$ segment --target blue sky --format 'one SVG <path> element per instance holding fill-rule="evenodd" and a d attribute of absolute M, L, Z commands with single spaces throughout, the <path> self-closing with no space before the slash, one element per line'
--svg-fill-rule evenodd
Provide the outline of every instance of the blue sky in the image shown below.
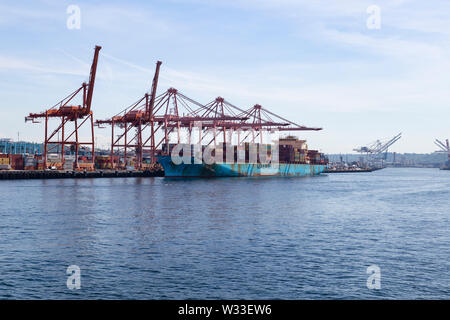
<path fill-rule="evenodd" d="M 371 1 L 360 0 L 334 1 L 310 0 L 236 0 L 222 1 L 188 0 L 120 1 L 2 1 L 0 5 L 0 118 L 0 137 L 16 138 L 19 131 L 21 139 L 42 141 L 44 126 L 23 122 L 27 113 L 41 111 L 55 103 L 87 80 L 94 45 L 102 45 L 93 105 L 95 118 L 103 119 L 115 114 L 142 96 L 150 87 L 156 60 L 162 60 L 159 93 L 172 86 L 195 100 L 205 103 L 220 95 L 237 106 L 247 108 L 257 103 L 300 124 L 324 127 L 322 132 L 304 132 L 301 136 L 308 139 L 310 146 L 328 153 L 346 153 L 359 146 L 403 132 L 403 138 L 390 150 L 400 152 L 433 152 L 433 139 L 450 137 L 450 1 L 427 2 L 411 0 Z M 68 5 L 78 5 L 81 11 L 81 30 L 69 30 L 66 25 Z M 381 8 L 381 29 L 367 29 L 366 22 L 370 15 L 366 10 L 371 4 Z M 108 131 L 96 130 L 98 142 L 103 147 L 109 143 Z"/>

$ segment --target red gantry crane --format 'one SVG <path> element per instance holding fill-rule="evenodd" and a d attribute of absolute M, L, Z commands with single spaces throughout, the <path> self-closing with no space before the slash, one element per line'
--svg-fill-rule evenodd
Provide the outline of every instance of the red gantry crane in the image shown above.
<path fill-rule="evenodd" d="M 155 73 L 152 84 L 151 94 L 145 93 L 145 95 L 137 101 L 118 114 L 107 120 L 96 120 L 95 124 L 100 128 L 105 124 L 111 125 L 111 168 L 114 168 L 114 154 L 117 149 L 120 157 L 120 151 L 123 150 L 123 167 L 126 168 L 128 161 L 127 155 L 130 150 L 135 149 L 136 162 L 135 167 L 142 170 L 143 155 L 144 151 L 144 144 L 148 143 L 147 139 L 143 144 L 143 130 L 149 126 L 152 133 L 155 131 L 154 122 L 149 120 L 153 118 L 153 109 L 155 102 L 160 67 L 162 62 L 157 60 Z M 155 150 L 154 145 L 154 134 L 150 136 L 151 146 L 152 159 L 154 157 Z M 115 129 L 122 129 L 116 137 L 115 135 Z M 133 135 L 133 129 L 136 129 Z"/>
<path fill-rule="evenodd" d="M 44 168 L 47 168 L 48 154 L 53 149 L 58 148 L 56 153 L 60 153 L 61 165 L 64 165 L 64 149 L 66 145 L 72 146 L 75 153 L 74 170 L 93 170 L 95 159 L 94 136 L 94 128 L 93 113 L 91 107 L 98 61 L 99 52 L 102 47 L 96 46 L 90 71 L 89 82 L 82 85 L 68 96 L 50 108 L 40 113 L 31 113 L 25 118 L 25 122 L 30 121 L 34 123 L 39 123 L 38 119 L 44 119 L 45 123 L 44 159 Z M 91 158 L 89 162 L 79 163 L 79 150 L 81 145 L 86 145 L 91 147 Z M 80 128 L 90 120 L 90 130 L 91 138 L 86 141 L 80 141 L 79 136 Z M 52 118 L 58 119 L 60 123 L 53 131 L 49 132 L 49 119 Z M 73 101 L 78 95 L 82 95 L 82 105 L 72 105 Z M 68 128 L 70 122 L 75 125 L 72 130 Z"/>

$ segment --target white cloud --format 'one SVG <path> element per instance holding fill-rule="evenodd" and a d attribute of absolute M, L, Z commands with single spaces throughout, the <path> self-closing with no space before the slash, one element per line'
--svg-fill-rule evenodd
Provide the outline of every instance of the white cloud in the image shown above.
<path fill-rule="evenodd" d="M 165 18 L 161 18 L 156 10 L 154 10 L 150 7 L 136 7 L 132 4 L 123 5 L 115 4 L 85 4 L 81 5 L 83 24 L 82 28 L 92 28 L 98 31 L 104 31 L 120 34 L 126 34 L 131 38 L 135 32 L 137 36 L 144 34 L 148 37 L 165 37 L 169 35 L 174 35 L 180 30 L 175 22 Z"/>
<path fill-rule="evenodd" d="M 408 60 L 419 58 L 423 60 L 428 60 L 443 59 L 446 55 L 441 46 L 412 40 L 405 40 L 398 37 L 373 37 L 355 32 L 343 32 L 335 30 L 324 30 L 322 34 L 330 41 L 352 46 L 357 49 L 366 49 L 368 53 L 388 56 L 403 60 L 404 63 L 406 58 Z"/>
<path fill-rule="evenodd" d="M 36 72 L 41 73 L 50 73 L 72 75 L 83 75 L 87 74 L 74 69 L 63 69 L 47 66 L 40 65 L 40 63 L 35 61 L 31 61 L 23 59 L 9 57 L 0 55 L 0 70 L 23 70 Z"/>
<path fill-rule="evenodd" d="M 16 4 L 12 5 L 2 4 L 0 7 L 0 26 L 9 25 L 18 25 L 16 24 L 28 25 L 32 24 L 38 28 L 39 24 L 36 24 L 36 20 L 43 21 L 56 20 L 61 19 L 65 19 L 65 13 L 61 14 L 52 10 L 44 10 L 42 6 L 32 6 L 18 5 Z"/>

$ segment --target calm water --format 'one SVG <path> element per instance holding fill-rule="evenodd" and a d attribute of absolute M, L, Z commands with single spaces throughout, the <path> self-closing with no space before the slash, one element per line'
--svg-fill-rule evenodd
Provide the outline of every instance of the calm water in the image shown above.
<path fill-rule="evenodd" d="M 387 169 L 368 174 L 335 174 L 312 178 L 247 178 L 207 180 L 170 180 L 159 178 L 100 179 L 84 180 L 29 180 L 0 182 L 0 298 L 97 299 L 183 299 L 187 298 L 248 299 L 331 299 L 382 298 L 395 299 L 450 298 L 450 172 L 433 169 Z M 81 289 L 73 291 L 66 288 L 66 267 L 77 264 L 81 269 Z M 381 290 L 368 290 L 366 267 L 376 264 L 381 268 Z"/>

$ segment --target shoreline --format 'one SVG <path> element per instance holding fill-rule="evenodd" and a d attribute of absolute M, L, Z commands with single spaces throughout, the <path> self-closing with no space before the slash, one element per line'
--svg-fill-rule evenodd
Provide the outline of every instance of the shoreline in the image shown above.
<path fill-rule="evenodd" d="M 107 170 L 85 171 L 69 171 L 47 170 L 10 170 L 8 171 L 0 171 L 0 180 L 46 179 L 75 179 L 98 178 L 113 178 L 136 177 L 163 177 L 165 173 L 161 170 L 151 171 L 131 171 Z"/>

